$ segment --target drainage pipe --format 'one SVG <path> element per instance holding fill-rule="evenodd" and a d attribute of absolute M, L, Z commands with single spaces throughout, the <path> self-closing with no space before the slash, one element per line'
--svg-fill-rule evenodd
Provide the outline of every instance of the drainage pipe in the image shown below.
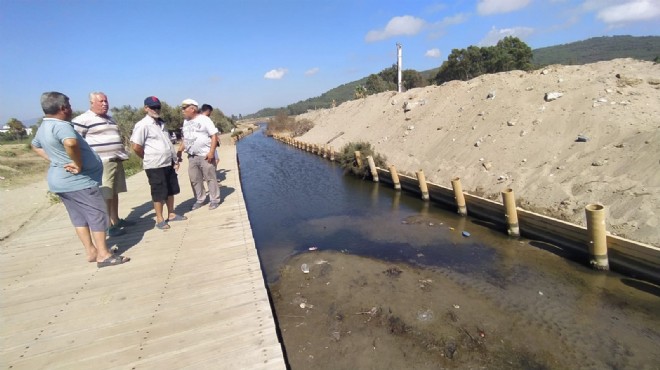
<path fill-rule="evenodd" d="M 419 184 L 419 185 L 423 200 L 427 201 L 430 199 L 427 185 L 423 171 L 424 170 L 420 170 L 416 172 L 417 177 Z"/>
<path fill-rule="evenodd" d="M 355 151 L 355 154 L 354 152 L 356 163 L 358 168 L 362 168 L 362 160 L 360 151 Z"/>
<path fill-rule="evenodd" d="M 462 189 L 462 186 L 460 181 L 460 177 L 456 177 L 451 180 L 452 187 L 454 192 L 457 208 L 457 212 L 462 216 L 467 216 L 467 211 L 465 199 Z"/>
<path fill-rule="evenodd" d="M 372 156 L 367 156 L 367 159 L 371 174 L 374 182 L 379 182 L 379 178 L 375 163 L 375 162 Z"/>
<path fill-rule="evenodd" d="M 501 192 L 503 200 L 503 204 L 505 209 L 505 216 L 507 225 L 507 229 L 508 235 L 517 237 L 520 236 L 520 232 L 517 214 L 516 204 L 513 189 L 507 188 Z"/>
<path fill-rule="evenodd" d="M 395 190 L 401 190 L 401 186 L 398 174 L 394 165 L 390 165 L 389 168 L 390 173 L 393 184 Z"/>
<path fill-rule="evenodd" d="M 609 266 L 607 250 L 607 242 L 605 220 L 605 208 L 603 205 L 595 204 L 590 204 L 585 207 L 586 215 L 588 237 L 589 243 L 590 265 L 597 270 L 609 270 Z"/>

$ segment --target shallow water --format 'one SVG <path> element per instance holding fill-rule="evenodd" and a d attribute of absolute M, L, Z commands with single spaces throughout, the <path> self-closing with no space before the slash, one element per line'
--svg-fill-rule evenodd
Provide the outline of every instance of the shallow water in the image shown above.
<path fill-rule="evenodd" d="M 297 358 L 293 349 L 315 341 L 322 348 L 341 350 L 343 356 L 361 356 L 362 352 L 338 345 L 336 330 L 325 336 L 328 341 L 305 337 L 305 332 L 296 331 L 301 316 L 309 325 L 337 324 L 332 316 L 339 306 L 357 304 L 351 310 L 387 306 L 410 333 L 424 332 L 423 325 L 436 328 L 423 337 L 429 340 L 453 323 L 445 321 L 448 313 L 457 305 L 467 325 L 489 328 L 501 335 L 498 350 L 511 353 L 502 357 L 523 359 L 514 364 L 524 367 L 529 353 L 539 359 L 532 368 L 563 368 L 571 363 L 583 368 L 660 368 L 660 353 L 656 350 L 660 339 L 660 289 L 656 286 L 612 273 L 597 272 L 552 253 L 553 247 L 532 241 L 507 237 L 505 232 L 422 201 L 414 195 L 396 192 L 386 186 L 344 175 L 335 164 L 268 138 L 258 131 L 238 143 L 243 188 L 255 240 L 265 274 L 276 295 L 274 302 L 280 326 L 291 330 L 283 335 L 292 367 L 312 365 Z M 425 290 L 393 286 L 388 290 L 366 288 L 389 282 L 382 273 L 366 274 L 352 255 L 357 255 L 394 266 L 407 274 L 432 276 L 434 295 Z M 323 253 L 334 252 L 333 272 L 341 271 L 341 277 L 325 273 L 326 285 L 314 287 L 315 252 L 307 252 L 311 246 Z M 499 358 L 474 362 L 457 362 L 460 356 L 447 363 L 461 367 L 506 365 L 500 354 L 483 350 L 472 354 Z M 304 293 L 318 302 L 316 310 L 307 308 L 301 313 L 296 303 Z M 381 335 L 399 334 L 390 345 L 396 346 L 410 340 L 397 329 Z M 323 355 L 316 353 L 314 365 L 324 368 Z M 454 292 L 449 301 L 437 298 L 447 291 Z M 310 266 L 310 274 L 305 274 L 299 269 L 302 262 Z M 350 331 L 354 341 L 361 331 L 357 327 Z M 451 354 L 461 346 L 450 340 Z M 349 279 L 343 285 L 332 284 L 343 278 Z M 327 297 L 343 297 L 339 303 Z M 438 334 L 437 343 L 448 340 Z M 469 231 L 470 237 L 461 236 L 461 231 Z M 379 264 L 371 270 L 385 269 Z M 418 356 L 435 354 L 431 350 Z M 288 274 L 280 276 L 283 267 Z M 396 351 L 385 352 L 396 357 Z M 475 349 L 468 346 L 462 352 Z"/>

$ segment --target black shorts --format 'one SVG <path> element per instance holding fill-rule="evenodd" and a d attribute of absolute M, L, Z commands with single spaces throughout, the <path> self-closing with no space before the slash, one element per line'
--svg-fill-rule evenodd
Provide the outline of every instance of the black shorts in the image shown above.
<path fill-rule="evenodd" d="M 169 196 L 178 195 L 180 191 L 177 174 L 172 166 L 145 170 L 151 189 L 152 200 L 156 202 L 165 202 Z"/>

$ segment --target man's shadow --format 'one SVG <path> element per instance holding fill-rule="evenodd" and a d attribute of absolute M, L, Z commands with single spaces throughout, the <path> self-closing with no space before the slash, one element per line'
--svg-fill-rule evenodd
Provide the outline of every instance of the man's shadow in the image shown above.
<path fill-rule="evenodd" d="M 220 169 L 216 171 L 216 177 L 218 182 L 221 182 L 226 180 L 226 174 L 230 171 L 228 170 L 224 169 Z"/>
<path fill-rule="evenodd" d="M 153 209 L 153 202 L 149 201 L 142 204 L 132 209 L 126 218 L 127 221 L 136 223 L 122 229 L 126 233 L 119 236 L 109 237 L 107 241 L 107 247 L 113 249 L 118 254 L 122 254 L 138 244 L 143 240 L 146 232 L 155 228 L 155 213 Z M 193 205 L 197 200 L 192 198 L 184 201 L 175 206 L 174 213 L 184 216 L 191 211 Z M 235 188 L 224 186 L 220 186 L 221 200 L 221 204 L 231 194 L 235 192 Z"/>
<path fill-rule="evenodd" d="M 121 254 L 133 247 L 143 240 L 145 232 L 154 228 L 156 223 L 155 220 L 155 213 L 153 210 L 153 202 L 150 201 L 133 208 L 125 219 L 126 221 L 134 223 L 133 225 L 126 226 L 121 229 L 125 232 L 123 235 L 109 237 L 107 241 L 108 248 L 115 250 L 117 254 Z"/>

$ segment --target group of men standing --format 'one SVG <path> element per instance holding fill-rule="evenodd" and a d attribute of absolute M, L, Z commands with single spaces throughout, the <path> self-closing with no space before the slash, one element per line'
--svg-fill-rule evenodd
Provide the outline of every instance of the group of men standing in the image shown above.
<path fill-rule="evenodd" d="M 116 255 L 107 248 L 106 235 L 117 236 L 126 232 L 122 229 L 135 223 L 119 218 L 119 193 L 127 191 L 126 178 L 122 162 L 129 158 L 118 125 L 108 114 L 109 105 L 107 96 L 101 92 L 90 93 L 90 109 L 73 119 L 69 98 L 60 92 L 47 92 L 41 95 L 41 105 L 45 115 L 32 143 L 33 151 L 50 162 L 47 179 L 50 191 L 59 195 L 66 208 L 78 236 L 85 248 L 88 261 L 97 263 L 98 267 L 112 266 L 128 262 L 130 258 Z M 130 140 L 132 149 L 143 161 L 143 167 L 150 185 L 151 195 L 156 216 L 156 228 L 163 230 L 170 228 L 169 221 L 186 221 L 187 217 L 174 213 L 174 196 L 180 192 L 177 175 L 183 152 L 187 153 L 189 161 L 189 175 L 195 198 L 192 210 L 200 208 L 205 203 L 206 195 L 203 182 L 207 182 L 211 211 L 219 206 L 221 199 L 215 171 L 217 163 L 218 130 L 209 117 L 212 107 L 205 104 L 207 115 L 200 112 L 198 103 L 191 99 L 184 100 L 181 107 L 184 118 L 182 130 L 183 139 L 177 151 L 170 140 L 165 123 L 160 116 L 161 102 L 156 96 L 150 96 L 144 100 L 145 117 L 135 124 Z M 164 204 L 167 209 L 167 217 L 163 214 Z"/>

